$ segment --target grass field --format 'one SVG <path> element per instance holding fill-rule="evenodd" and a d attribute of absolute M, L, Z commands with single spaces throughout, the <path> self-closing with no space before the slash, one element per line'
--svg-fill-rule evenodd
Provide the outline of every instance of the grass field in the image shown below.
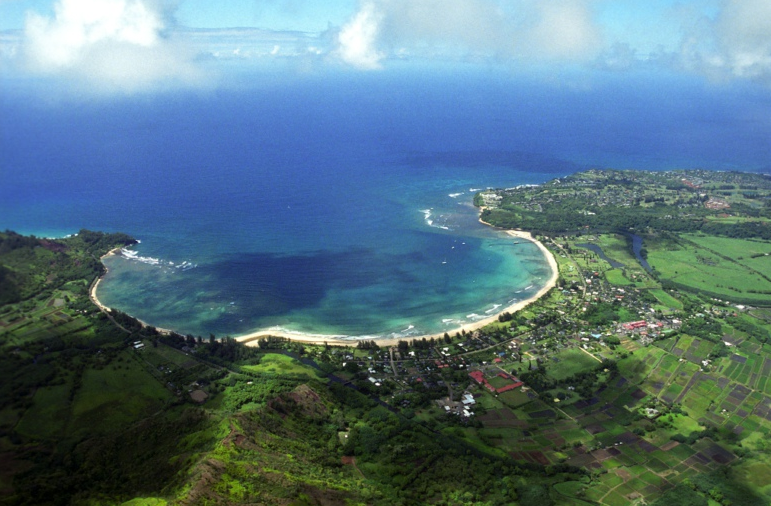
<path fill-rule="evenodd" d="M 39 388 L 33 399 L 33 404 L 24 414 L 16 428 L 22 434 L 44 438 L 54 438 L 62 435 L 66 430 L 66 422 L 69 415 L 69 396 L 71 385 L 71 381 L 62 385 Z"/>
<path fill-rule="evenodd" d="M 242 366 L 243 371 L 250 371 L 263 374 L 268 373 L 287 375 L 305 375 L 309 377 L 315 377 L 315 370 L 302 364 L 296 360 L 288 356 L 280 354 L 265 354 L 258 365 L 252 365 Z"/>
<path fill-rule="evenodd" d="M 648 261 L 657 271 L 662 279 L 670 280 L 692 288 L 723 296 L 728 299 L 735 297 L 764 300 L 769 300 L 771 297 L 753 293 L 758 292 L 771 291 L 771 281 L 763 277 L 766 273 L 757 271 L 740 262 L 746 262 L 746 249 L 730 243 L 735 240 L 702 236 L 689 236 L 693 242 L 677 242 L 669 240 L 651 240 L 646 243 L 649 249 Z M 753 241 L 742 241 L 755 245 Z"/>
<path fill-rule="evenodd" d="M 118 356 L 120 360 L 103 369 L 89 369 L 84 372 L 82 379 L 82 385 L 72 404 L 73 426 L 82 431 L 94 431 L 101 432 L 110 431 L 142 416 L 146 416 L 163 407 L 164 403 L 174 397 L 159 381 L 149 379 L 144 366 L 132 356 L 135 351 L 127 351 Z"/>
<path fill-rule="evenodd" d="M 605 272 L 605 276 L 608 282 L 614 285 L 621 286 L 631 286 L 636 284 L 635 282 L 630 280 L 625 277 L 622 270 L 618 269 L 611 269 Z"/>
<path fill-rule="evenodd" d="M 627 245 L 627 240 L 624 236 L 613 234 L 605 234 L 597 236 L 596 244 L 601 247 L 605 255 L 611 259 L 623 264 L 627 267 L 632 269 L 640 267 L 634 256 L 630 251 Z"/>
<path fill-rule="evenodd" d="M 515 408 L 525 404 L 532 400 L 520 389 L 515 389 L 502 393 L 498 395 L 499 400 L 507 405 Z"/>
<path fill-rule="evenodd" d="M 713 251 L 737 260 L 741 263 L 745 263 L 751 257 L 761 255 L 771 255 L 771 243 L 759 240 L 751 240 L 709 236 L 701 234 L 684 234 L 682 238 L 695 243 L 702 247 Z M 765 274 L 771 274 L 771 263 L 764 261 L 763 265 L 766 265 L 768 270 Z"/>
<path fill-rule="evenodd" d="M 620 286 L 635 286 L 641 288 L 657 288 L 657 284 L 644 270 L 632 253 L 629 248 L 626 237 L 616 234 L 603 234 L 601 235 L 593 236 L 588 240 L 584 238 L 572 241 L 572 245 L 579 251 L 584 252 L 589 256 L 588 260 L 583 258 L 583 254 L 576 255 L 581 265 L 590 270 L 602 270 L 609 283 Z M 595 253 L 576 245 L 588 242 L 601 248 L 605 256 L 611 260 L 620 263 L 623 267 L 612 268 L 607 262 L 594 259 Z"/>
<path fill-rule="evenodd" d="M 683 304 L 679 300 L 675 298 L 666 291 L 662 289 L 656 289 L 648 291 L 653 295 L 660 301 L 662 305 L 668 308 L 679 310 L 683 309 Z"/>
<path fill-rule="evenodd" d="M 547 368 L 547 373 L 552 379 L 559 380 L 572 376 L 577 373 L 591 369 L 597 366 L 599 362 L 579 349 L 572 348 L 560 351 L 556 356 L 558 361 L 549 362 Z"/>

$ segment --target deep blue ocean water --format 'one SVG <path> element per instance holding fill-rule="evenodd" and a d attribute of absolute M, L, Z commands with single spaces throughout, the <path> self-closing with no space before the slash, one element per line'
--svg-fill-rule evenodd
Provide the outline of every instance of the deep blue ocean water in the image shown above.
<path fill-rule="evenodd" d="M 4 89 L 0 114 L 0 227 L 45 236 L 62 236 L 83 228 L 130 233 L 142 242 L 133 249 L 139 259 L 108 258 L 110 273 L 98 292 L 101 301 L 155 325 L 193 334 L 234 335 L 272 326 L 313 333 L 360 335 L 410 335 L 441 331 L 481 317 L 536 290 L 549 273 L 541 256 L 531 244 L 519 244 L 478 223 L 471 201 L 475 189 L 538 183 L 588 167 L 655 169 L 771 170 L 771 102 L 768 91 L 747 85 L 722 86 L 663 75 L 648 81 L 631 76 L 565 83 L 519 78 L 499 69 L 462 73 L 439 70 L 423 76 L 400 71 L 262 78 L 257 83 L 204 92 L 183 92 L 93 101 L 43 100 L 26 90 Z"/>

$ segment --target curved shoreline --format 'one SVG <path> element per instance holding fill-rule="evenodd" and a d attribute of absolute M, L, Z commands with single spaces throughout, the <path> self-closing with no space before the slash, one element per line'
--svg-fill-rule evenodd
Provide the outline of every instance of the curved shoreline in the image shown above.
<path fill-rule="evenodd" d="M 280 337 L 308 344 L 323 344 L 349 346 L 363 340 L 374 340 L 378 345 L 389 346 L 397 345 L 399 341 L 410 341 L 414 339 L 438 339 L 443 337 L 445 333 L 453 334 L 464 331 L 469 332 L 476 330 L 496 321 L 501 314 L 517 312 L 533 302 L 541 298 L 555 286 L 559 275 L 558 265 L 552 253 L 539 241 L 534 238 L 530 232 L 515 230 L 504 230 L 508 235 L 534 243 L 544 255 L 551 270 L 551 275 L 544 285 L 530 298 L 517 302 L 484 319 L 466 324 L 459 327 L 442 332 L 431 334 L 394 338 L 388 338 L 373 336 L 350 336 L 311 334 L 296 332 L 292 332 L 280 329 L 273 330 L 267 329 L 257 331 L 234 338 L 248 346 L 256 346 L 259 339 L 263 337 Z M 493 226 L 479 219 L 484 225 Z"/>
<path fill-rule="evenodd" d="M 546 258 L 551 271 L 551 275 L 541 288 L 531 297 L 517 302 L 492 315 L 480 320 L 438 333 L 394 338 L 390 338 L 375 336 L 352 336 L 316 334 L 289 331 L 282 329 L 263 329 L 235 337 L 235 339 L 249 346 L 256 346 L 259 339 L 265 337 L 280 337 L 307 344 L 325 344 L 343 346 L 351 346 L 363 340 L 374 340 L 378 345 L 389 346 L 397 345 L 399 341 L 409 341 L 415 339 L 438 339 L 443 337 L 445 333 L 453 334 L 464 331 L 471 332 L 496 321 L 501 314 L 517 312 L 542 297 L 555 286 L 559 275 L 558 265 L 553 255 L 541 242 L 536 240 L 530 232 L 498 229 L 505 232 L 512 237 L 526 240 L 535 244 Z M 97 287 L 107 273 L 107 269 L 105 265 L 105 273 L 94 282 L 89 292 L 90 299 L 102 311 L 109 312 L 110 308 L 101 303 L 97 296 Z M 122 248 L 118 247 L 112 250 L 100 258 L 100 261 L 107 257 L 116 255 Z M 159 332 L 168 333 L 173 331 L 159 327 L 155 327 Z M 493 227 L 479 218 L 480 223 Z M 150 325 L 138 319 L 145 327 Z"/>
<path fill-rule="evenodd" d="M 111 308 L 103 304 L 97 297 L 97 290 L 98 286 L 107 274 L 108 274 L 109 270 L 102 260 L 108 257 L 117 255 L 125 246 L 121 246 L 111 250 L 100 258 L 100 260 L 106 271 L 94 281 L 89 290 L 89 298 L 101 311 L 109 315 Z M 170 334 L 175 331 L 151 325 L 140 319 L 135 317 L 132 318 L 136 319 L 143 327 L 154 327 L 160 334 Z"/>
<path fill-rule="evenodd" d="M 101 311 L 106 312 L 111 311 L 111 308 L 103 304 L 97 297 L 97 287 L 108 273 L 109 271 L 103 260 L 108 257 L 116 255 L 123 247 L 117 247 L 100 257 L 100 261 L 104 267 L 105 270 L 103 274 L 98 277 L 92 284 L 89 291 L 89 296 L 91 300 Z"/>

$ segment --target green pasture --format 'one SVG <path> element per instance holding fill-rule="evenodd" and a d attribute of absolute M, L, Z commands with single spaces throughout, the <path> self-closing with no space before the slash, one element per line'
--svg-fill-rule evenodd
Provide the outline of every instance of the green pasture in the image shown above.
<path fill-rule="evenodd" d="M 749 314 L 759 319 L 767 322 L 771 321 L 771 308 L 754 308 Z"/>
<path fill-rule="evenodd" d="M 597 366 L 599 362 L 586 353 L 576 348 L 563 349 L 555 355 L 559 362 L 551 361 L 547 364 L 547 374 L 552 378 L 556 380 L 564 379 L 584 371 L 589 370 Z"/>
<path fill-rule="evenodd" d="M 568 283 L 576 282 L 581 283 L 581 276 L 579 271 L 576 267 L 575 262 L 566 256 L 559 250 L 553 252 L 558 265 L 558 269 L 561 277 Z"/>
<path fill-rule="evenodd" d="M 739 478 L 739 481 L 748 485 L 757 493 L 767 497 L 771 496 L 771 480 L 768 479 L 771 477 L 771 459 L 767 453 L 759 453 L 752 455 L 749 459 L 744 459 L 732 468 L 732 473 Z"/>
<path fill-rule="evenodd" d="M 195 361 L 193 359 L 181 351 L 171 347 L 162 345 L 159 345 L 157 348 L 153 347 L 147 347 L 142 351 L 143 355 L 149 355 L 153 354 L 158 356 L 162 360 L 178 366 L 186 365 Z"/>
<path fill-rule="evenodd" d="M 242 370 L 265 374 L 296 375 L 304 375 L 310 378 L 315 377 L 315 370 L 302 364 L 294 358 L 281 354 L 268 353 L 262 357 L 259 364 L 255 365 L 248 365 L 242 366 Z"/>
<path fill-rule="evenodd" d="M 121 506 L 165 506 L 168 504 L 166 500 L 159 498 L 136 498 L 129 501 L 122 503 Z"/>
<path fill-rule="evenodd" d="M 756 240 L 730 238 L 713 236 L 709 236 L 702 234 L 684 234 L 682 238 L 695 243 L 702 247 L 736 260 L 741 263 L 745 263 L 755 257 L 766 260 L 761 260 L 762 264 L 768 271 L 763 273 L 767 275 L 771 274 L 771 259 L 765 255 L 771 256 L 771 242 Z"/>
<path fill-rule="evenodd" d="M 631 251 L 626 236 L 615 234 L 603 234 L 596 236 L 595 244 L 602 248 L 604 254 L 609 258 L 623 264 L 629 268 L 640 267 Z"/>
<path fill-rule="evenodd" d="M 741 262 L 746 262 L 748 244 L 757 244 L 752 241 L 745 241 L 730 239 L 691 235 L 688 242 L 678 242 L 670 240 L 648 240 L 646 244 L 648 248 L 648 261 L 656 269 L 661 279 L 673 281 L 694 289 L 708 292 L 730 299 L 734 297 L 754 299 L 769 298 L 755 292 L 771 291 L 771 281 L 763 277 L 771 273 L 771 262 L 764 268 L 767 272 L 755 272 L 754 267 L 749 267 Z"/>
<path fill-rule="evenodd" d="M 707 216 L 708 221 L 718 223 L 731 224 L 744 223 L 748 221 L 745 217 L 731 215 L 729 216 Z M 762 217 L 752 218 L 752 221 L 757 222 L 763 222 L 767 223 L 771 220 Z"/>
<path fill-rule="evenodd" d="M 16 428 L 19 433 L 33 437 L 37 437 L 45 439 L 58 437 L 62 436 L 66 429 L 66 422 L 69 415 L 69 394 L 72 387 L 72 380 L 64 384 L 40 388 L 35 393 L 32 406 L 25 411 Z"/>
<path fill-rule="evenodd" d="M 83 373 L 81 386 L 72 403 L 73 430 L 87 432 L 102 432 L 109 431 L 162 408 L 165 403 L 173 398 L 172 394 L 159 382 L 147 373 L 142 364 L 132 357 L 133 351 L 125 351 L 110 365 L 102 369 L 88 369 Z"/>
<path fill-rule="evenodd" d="M 671 295 L 666 290 L 660 289 L 653 289 L 648 291 L 657 298 L 661 303 L 663 305 L 670 309 L 681 310 L 683 309 L 683 304 L 677 299 Z"/>
<path fill-rule="evenodd" d="M 622 270 L 615 268 L 605 271 L 605 277 L 607 281 L 611 284 L 619 286 L 630 286 L 635 285 L 635 282 L 631 281 L 625 277 Z"/>
<path fill-rule="evenodd" d="M 491 376 L 487 378 L 488 382 L 493 388 L 498 389 L 506 386 L 512 383 L 511 380 L 503 378 L 499 376 L 495 375 L 496 376 Z"/>

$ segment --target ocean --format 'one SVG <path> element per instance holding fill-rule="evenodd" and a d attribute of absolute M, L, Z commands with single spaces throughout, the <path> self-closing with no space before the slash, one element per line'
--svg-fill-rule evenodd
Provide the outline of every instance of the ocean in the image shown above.
<path fill-rule="evenodd" d="M 407 337 L 448 330 L 486 316 L 537 291 L 550 273 L 543 257 L 532 244 L 515 240 L 480 224 L 472 197 L 479 189 L 540 183 L 590 167 L 663 170 L 679 168 L 771 171 L 771 102 L 767 90 L 748 84 L 727 86 L 674 76 L 563 76 L 557 80 L 521 77 L 505 69 L 482 67 L 463 72 L 439 68 L 425 74 L 398 68 L 374 73 L 337 72 L 265 75 L 214 90 L 165 92 L 152 95 L 91 100 L 52 98 L 41 100 L 25 88 L 4 89 L 0 106 L 0 227 L 55 238 L 84 229 L 127 232 L 141 241 L 128 256 L 107 258 L 109 274 L 99 288 L 100 301 L 152 324 L 195 335 L 237 335 L 268 327 L 319 334 Z"/>

